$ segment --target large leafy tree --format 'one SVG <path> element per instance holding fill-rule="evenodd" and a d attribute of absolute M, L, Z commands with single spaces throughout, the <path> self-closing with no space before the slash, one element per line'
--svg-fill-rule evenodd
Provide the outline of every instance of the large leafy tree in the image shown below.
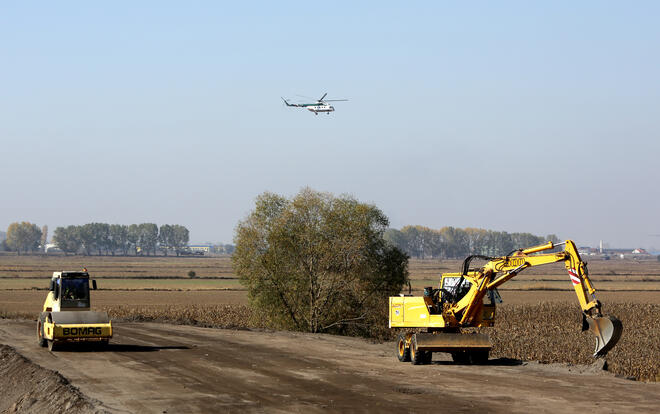
<path fill-rule="evenodd" d="M 6 243 L 9 248 L 17 252 L 19 255 L 23 252 L 31 252 L 37 250 L 42 233 L 37 225 L 27 222 L 14 222 L 9 225 L 6 236 Z"/>
<path fill-rule="evenodd" d="M 407 280 L 407 255 L 384 240 L 383 235 L 388 225 L 388 219 L 377 207 L 359 202 L 348 196 L 336 197 L 330 194 L 304 189 L 291 200 L 271 193 L 264 193 L 257 198 L 255 208 L 247 218 L 238 224 L 235 237 L 236 249 L 232 257 L 234 268 L 248 291 L 250 304 L 260 315 L 279 327 L 314 332 L 332 332 L 370 335 L 386 326 L 388 296 L 398 294 Z"/>

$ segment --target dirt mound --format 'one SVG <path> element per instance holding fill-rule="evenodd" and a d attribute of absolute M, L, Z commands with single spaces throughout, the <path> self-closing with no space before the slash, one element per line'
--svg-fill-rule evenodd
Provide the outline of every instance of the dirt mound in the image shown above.
<path fill-rule="evenodd" d="M 96 408 L 95 403 L 84 395 L 57 372 L 43 368 L 20 355 L 14 348 L 0 344 L 0 390 L 0 413 L 57 413 L 61 412 L 74 413 L 104 413 L 105 411 Z"/>

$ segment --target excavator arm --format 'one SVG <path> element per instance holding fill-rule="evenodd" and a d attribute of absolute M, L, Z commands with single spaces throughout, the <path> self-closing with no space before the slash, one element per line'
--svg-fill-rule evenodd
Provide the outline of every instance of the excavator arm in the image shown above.
<path fill-rule="evenodd" d="M 551 242 L 531 248 L 518 250 L 514 254 L 490 259 L 483 267 L 477 270 L 468 270 L 470 257 L 466 260 L 461 278 L 471 281 L 471 289 L 455 303 L 448 304 L 443 311 L 445 318 L 453 325 L 462 327 L 470 326 L 481 311 L 483 304 L 483 299 L 487 292 L 500 286 L 516 276 L 524 270 L 530 267 L 560 262 L 564 262 L 583 313 L 583 330 L 590 330 L 596 337 L 597 341 L 594 356 L 598 357 L 603 356 L 617 343 L 623 330 L 621 322 L 613 316 L 604 316 L 601 311 L 601 304 L 595 297 L 595 290 L 588 276 L 587 264 L 581 260 L 574 242 L 569 239 L 562 243 L 555 244 Z M 564 250 L 560 252 L 544 254 L 534 254 L 544 251 L 550 250 L 563 244 Z"/>

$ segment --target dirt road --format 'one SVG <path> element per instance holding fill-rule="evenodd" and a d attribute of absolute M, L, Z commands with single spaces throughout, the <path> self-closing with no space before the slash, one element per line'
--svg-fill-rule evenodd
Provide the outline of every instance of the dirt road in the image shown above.
<path fill-rule="evenodd" d="M 629 381 L 592 369 L 492 359 L 488 366 L 459 366 L 437 353 L 432 365 L 422 366 L 400 363 L 393 357 L 393 344 L 372 344 L 361 339 L 320 335 L 222 330 L 158 324 L 116 323 L 114 340 L 105 352 L 64 350 L 53 353 L 36 345 L 33 321 L 0 320 L 0 342 L 11 346 L 34 363 L 59 372 L 86 395 L 101 402 L 98 409 L 112 412 L 149 413 L 266 412 L 422 412 L 432 409 L 442 412 L 594 412 L 602 413 L 655 412 L 660 404 L 660 384 Z"/>

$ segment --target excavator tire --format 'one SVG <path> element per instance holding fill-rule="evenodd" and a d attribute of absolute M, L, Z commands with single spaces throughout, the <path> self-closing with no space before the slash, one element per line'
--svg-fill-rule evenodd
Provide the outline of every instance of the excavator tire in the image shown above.
<path fill-rule="evenodd" d="M 484 365 L 488 363 L 489 354 L 489 350 L 473 350 L 468 352 L 470 363 L 474 365 Z"/>
<path fill-rule="evenodd" d="M 44 319 L 43 315 L 40 315 L 39 320 L 38 318 L 37 333 L 38 345 L 41 347 L 46 347 L 47 345 L 47 341 L 45 337 L 44 336 L 44 329 L 43 325 Z"/>
<path fill-rule="evenodd" d="M 418 365 L 429 364 L 430 360 L 431 353 L 427 351 L 422 351 L 418 350 L 413 336 L 410 346 L 410 360 L 413 365 Z"/>
<path fill-rule="evenodd" d="M 453 361 L 457 364 L 465 365 L 470 363 L 470 356 L 467 351 L 456 351 L 451 353 L 451 354 Z"/>
<path fill-rule="evenodd" d="M 430 351 L 425 351 L 426 356 L 424 364 L 431 364 L 432 362 L 433 353 Z"/>
<path fill-rule="evenodd" d="M 411 360 L 410 353 L 410 347 L 406 345 L 406 334 L 399 334 L 397 342 L 397 357 L 400 362 L 408 362 Z"/>

